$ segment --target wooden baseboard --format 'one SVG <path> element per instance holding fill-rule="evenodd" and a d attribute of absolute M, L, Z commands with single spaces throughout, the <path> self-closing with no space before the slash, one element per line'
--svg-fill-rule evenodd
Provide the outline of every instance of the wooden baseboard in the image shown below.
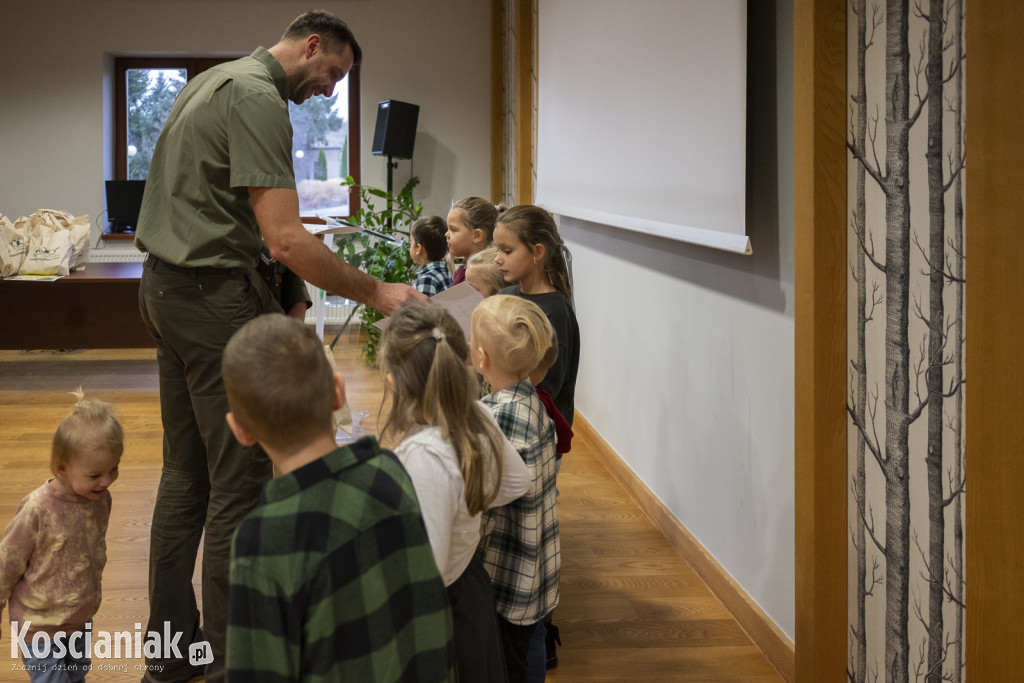
<path fill-rule="evenodd" d="M 691 566 L 734 617 L 740 626 L 783 678 L 791 683 L 795 680 L 795 644 L 785 634 L 658 498 L 586 420 L 577 411 L 574 421 L 575 438 L 587 441 L 597 458 L 664 535 L 673 547 Z"/>

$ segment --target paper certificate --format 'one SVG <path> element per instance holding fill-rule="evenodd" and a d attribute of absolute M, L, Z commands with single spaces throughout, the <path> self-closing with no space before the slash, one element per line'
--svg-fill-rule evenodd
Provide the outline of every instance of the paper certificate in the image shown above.
<path fill-rule="evenodd" d="M 484 297 L 467 282 L 462 282 L 447 289 L 430 298 L 430 301 L 440 304 L 451 313 L 462 329 L 468 344 L 470 336 L 472 312 Z M 373 324 L 383 332 L 390 323 L 390 318 L 385 318 Z"/>

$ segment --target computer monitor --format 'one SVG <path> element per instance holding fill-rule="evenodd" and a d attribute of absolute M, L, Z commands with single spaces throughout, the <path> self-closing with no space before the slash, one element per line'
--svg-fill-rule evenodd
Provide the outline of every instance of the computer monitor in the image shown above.
<path fill-rule="evenodd" d="M 114 233 L 133 232 L 137 226 L 146 180 L 109 180 L 105 182 L 106 192 L 107 217 L 110 225 L 110 232 Z"/>

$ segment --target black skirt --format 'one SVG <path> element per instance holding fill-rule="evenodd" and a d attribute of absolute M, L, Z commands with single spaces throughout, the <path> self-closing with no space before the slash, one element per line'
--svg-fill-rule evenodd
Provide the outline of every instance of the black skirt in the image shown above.
<path fill-rule="evenodd" d="M 447 588 L 453 617 L 455 654 L 459 682 L 504 683 L 508 680 L 499 631 L 491 581 L 479 558 L 474 556 L 462 575 Z"/>

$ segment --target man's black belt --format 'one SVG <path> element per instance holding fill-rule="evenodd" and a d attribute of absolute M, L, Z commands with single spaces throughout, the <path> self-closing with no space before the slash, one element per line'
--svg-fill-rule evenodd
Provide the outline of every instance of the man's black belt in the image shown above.
<path fill-rule="evenodd" d="M 209 266 L 193 267 L 187 267 L 171 264 L 151 254 L 148 254 L 144 265 L 155 272 L 161 270 L 194 277 L 208 277 L 212 276 L 231 277 L 244 276 L 249 270 L 243 267 L 234 267 L 222 268 Z"/>

